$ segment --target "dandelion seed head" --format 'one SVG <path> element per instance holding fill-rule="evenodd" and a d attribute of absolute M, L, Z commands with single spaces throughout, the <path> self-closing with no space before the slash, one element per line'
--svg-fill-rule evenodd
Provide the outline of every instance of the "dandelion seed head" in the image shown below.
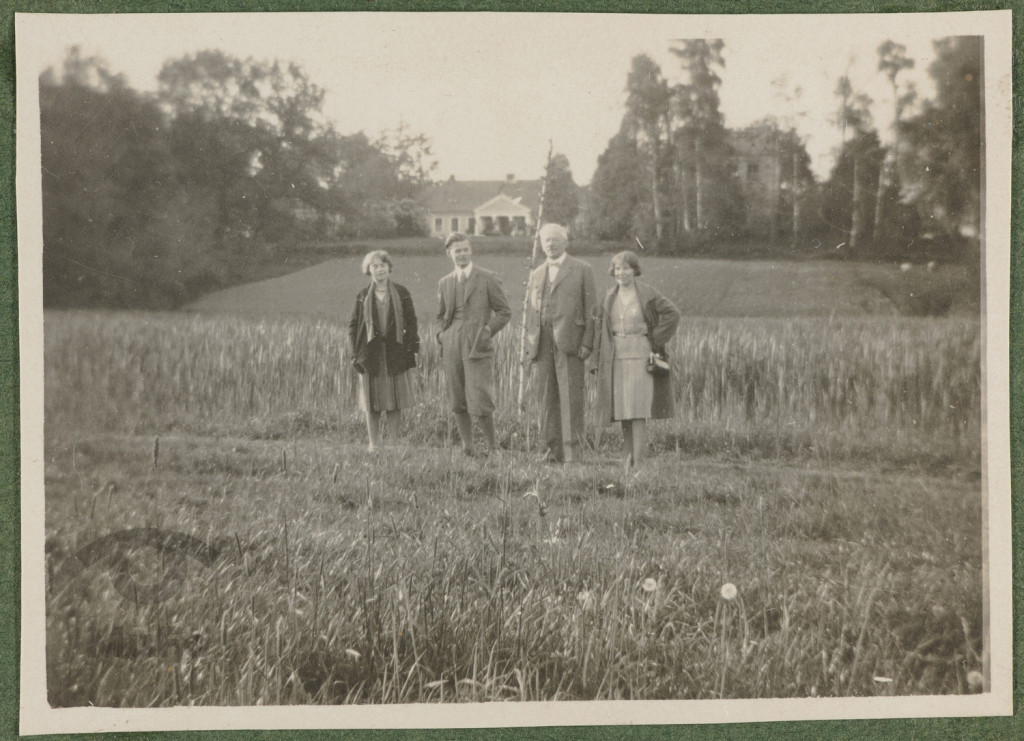
<path fill-rule="evenodd" d="M 984 677 L 980 671 L 972 670 L 967 673 L 966 678 L 969 689 L 973 692 L 981 692 L 984 687 Z"/>
<path fill-rule="evenodd" d="M 656 580 L 652 578 L 648 577 L 641 584 L 642 588 L 645 592 L 652 593 L 658 589 L 658 585 Z"/>
<path fill-rule="evenodd" d="M 727 601 L 732 601 L 738 594 L 738 589 L 733 583 L 729 582 L 723 584 L 720 590 L 721 597 Z"/>

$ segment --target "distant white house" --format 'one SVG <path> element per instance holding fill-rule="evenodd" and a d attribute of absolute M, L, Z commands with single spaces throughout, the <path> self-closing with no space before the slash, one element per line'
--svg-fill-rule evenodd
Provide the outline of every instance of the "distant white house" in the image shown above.
<path fill-rule="evenodd" d="M 426 186 L 417 199 L 426 212 L 431 235 L 442 238 L 455 231 L 473 235 L 529 235 L 533 230 L 540 200 L 541 180 L 521 181 L 509 174 L 505 180 L 489 181 L 457 181 L 453 176 L 444 182 Z"/>
<path fill-rule="evenodd" d="M 735 175 L 739 182 L 746 208 L 746 226 L 752 233 L 767 233 L 774 213 L 778 206 L 779 193 L 782 181 L 782 164 L 777 143 L 777 135 L 773 136 L 773 131 L 766 128 L 759 130 L 753 127 L 745 131 L 729 131 L 729 142 L 733 150 L 732 161 Z"/>

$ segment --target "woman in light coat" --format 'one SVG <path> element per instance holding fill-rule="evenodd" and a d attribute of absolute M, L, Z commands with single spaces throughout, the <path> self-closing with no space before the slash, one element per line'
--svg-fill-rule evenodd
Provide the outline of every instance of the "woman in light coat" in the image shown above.
<path fill-rule="evenodd" d="M 652 373 L 647 368 L 656 356 L 664 356 L 665 347 L 675 334 L 680 318 L 679 309 L 659 291 L 649 284 L 636 280 L 641 274 L 639 260 L 633 252 L 625 251 L 612 257 L 609 273 L 617 282 L 608 292 L 601 306 L 592 358 L 596 358 L 593 370 L 598 376 L 598 393 L 595 422 L 599 427 L 607 427 L 617 420 L 621 423 L 628 466 L 638 466 L 643 456 L 646 445 L 646 424 L 648 419 L 663 419 L 675 416 L 670 372 Z"/>

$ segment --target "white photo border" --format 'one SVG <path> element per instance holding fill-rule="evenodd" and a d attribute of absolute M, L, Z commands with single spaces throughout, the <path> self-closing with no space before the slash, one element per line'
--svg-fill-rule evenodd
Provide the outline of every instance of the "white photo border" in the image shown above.
<path fill-rule="evenodd" d="M 903 24 L 930 25 L 936 35 L 978 35 L 984 37 L 985 123 L 983 374 L 983 414 L 984 570 L 990 602 L 991 692 L 969 696 L 675 701 L 562 702 L 266 707 L 182 707 L 155 709 L 51 708 L 46 702 L 45 619 L 43 400 L 42 221 L 38 79 L 44 67 L 42 53 L 55 27 L 78 23 L 90 29 L 143 22 L 147 14 L 77 16 L 68 14 L 17 14 L 15 19 L 17 86 L 17 186 L 20 313 L 22 494 L 21 501 L 22 605 L 20 731 L 24 734 L 203 729 L 449 728 L 640 724 L 644 725 L 796 720 L 1010 715 L 1012 711 L 1012 610 L 1010 486 L 1009 337 L 1012 92 L 1011 61 L 1012 26 L 1010 10 L 948 13 L 772 16 L 690 16 L 694 36 L 725 37 L 741 24 L 757 24 L 767 33 L 791 33 L 808 23 L 818 34 L 835 28 L 847 33 L 863 33 L 881 27 L 883 35 L 897 36 Z M 230 28 L 238 14 L 161 14 L 160 23 L 218 23 Z M 315 14 L 262 14 L 268 33 L 278 31 L 281 21 L 317 20 Z M 475 14 L 415 13 L 418 23 L 442 22 L 460 14 L 459 22 L 473 23 Z M 579 14 L 577 22 L 617 22 L 617 16 Z M 407 14 L 370 13 L 383 21 Z M 655 24 L 659 16 L 644 16 Z"/>

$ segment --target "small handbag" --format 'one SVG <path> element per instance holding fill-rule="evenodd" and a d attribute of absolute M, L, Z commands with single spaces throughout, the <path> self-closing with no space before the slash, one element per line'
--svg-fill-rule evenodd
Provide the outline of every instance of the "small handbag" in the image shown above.
<path fill-rule="evenodd" d="M 655 376 L 664 376 L 670 374 L 670 365 L 667 355 L 663 351 L 659 353 L 652 352 L 649 356 L 646 365 L 647 372 Z"/>

